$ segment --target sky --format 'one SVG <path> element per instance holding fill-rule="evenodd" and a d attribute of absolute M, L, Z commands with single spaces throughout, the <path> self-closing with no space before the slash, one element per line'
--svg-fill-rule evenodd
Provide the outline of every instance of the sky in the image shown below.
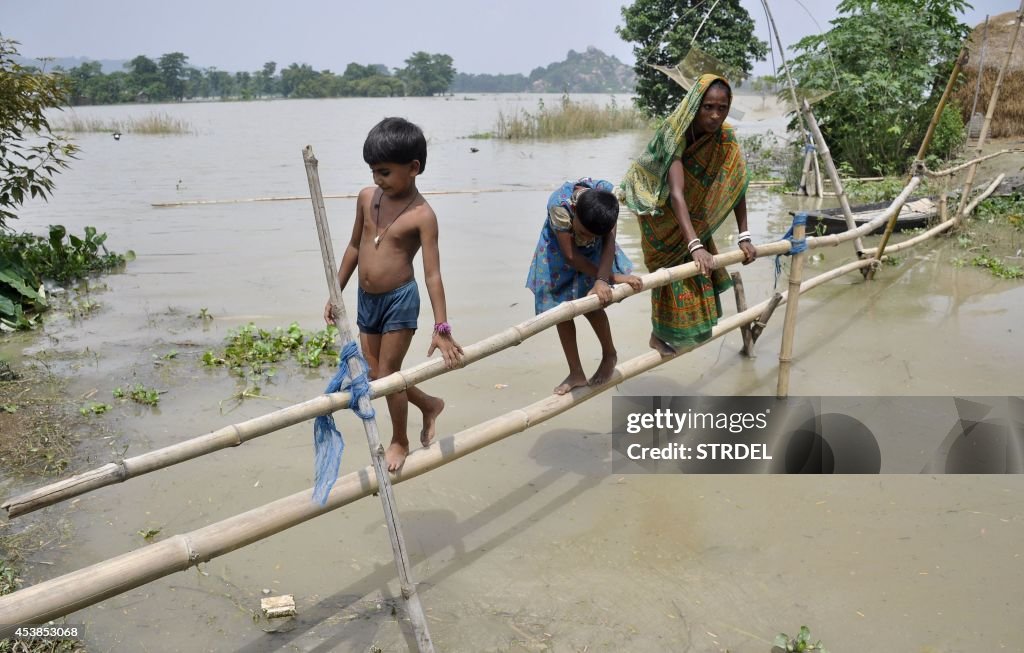
<path fill-rule="evenodd" d="M 456 71 L 471 73 L 529 73 L 532 69 L 563 60 L 570 49 L 581 51 L 592 45 L 632 66 L 632 46 L 619 38 L 614 29 L 621 23 L 622 0 L 517 0 L 504 2 L 473 0 L 383 0 L 379 2 L 342 0 L 245 0 L 176 0 L 172 2 L 144 0 L 0 0 L 0 35 L 19 41 L 21 55 L 127 60 L 141 54 L 154 58 L 169 52 L 182 51 L 193 66 L 231 71 L 259 70 L 266 61 L 276 61 L 279 69 L 291 63 L 307 63 L 316 69 L 343 72 L 347 63 L 382 63 L 391 68 L 401 67 L 412 52 L 446 53 L 453 57 Z M 769 0 L 783 42 L 787 47 L 809 33 L 828 30 L 839 0 Z M 1017 10 L 1018 0 L 974 0 L 973 5 L 960 19 L 973 27 L 990 15 Z M 767 21 L 758 0 L 740 0 L 757 22 L 756 36 L 768 41 Z M 755 64 L 754 74 L 771 74 L 770 62 Z"/>

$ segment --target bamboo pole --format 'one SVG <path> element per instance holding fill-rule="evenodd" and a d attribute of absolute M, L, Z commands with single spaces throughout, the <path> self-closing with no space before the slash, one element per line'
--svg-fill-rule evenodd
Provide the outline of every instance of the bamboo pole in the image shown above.
<path fill-rule="evenodd" d="M 738 313 L 744 313 L 747 309 L 747 304 L 743 284 L 742 277 L 739 272 L 734 272 L 730 275 L 732 280 L 735 299 Z M 753 339 L 750 324 L 740 327 L 743 341 L 743 346 L 741 353 L 749 357 L 753 357 Z"/>
<path fill-rule="evenodd" d="M 229 447 L 237 446 L 249 440 L 349 406 L 350 393 L 342 392 L 321 396 L 172 445 L 102 466 L 8 499 L 0 505 L 13 518 L 82 494 Z M 600 307 L 600 300 L 592 295 L 566 303 L 464 348 L 463 367 L 522 342 L 552 326 Z M 405 389 L 448 372 L 443 361 L 435 358 L 371 382 L 371 396 L 377 398 Z M 893 210 L 898 210 L 921 180 L 915 176 L 888 209 L 860 227 L 840 233 L 807 239 L 809 248 L 832 247 L 867 234 L 879 226 Z M 642 276 L 644 291 L 698 274 L 696 264 L 690 263 L 663 269 Z M 781 240 L 755 246 L 759 257 L 789 252 L 789 242 Z M 716 268 L 741 262 L 744 256 L 739 249 L 715 256 Z M 621 301 L 635 293 L 627 284 L 618 284 L 612 288 L 614 301 Z M 761 316 L 766 324 L 768 316 Z"/>
<path fill-rule="evenodd" d="M 815 196 L 819 198 L 824 197 L 823 182 L 818 158 L 815 154 L 812 160 L 813 164 L 815 183 Z"/>
<path fill-rule="evenodd" d="M 779 49 L 783 68 L 785 72 L 792 100 L 795 108 L 799 111 L 803 118 L 806 126 L 812 135 L 818 152 L 824 162 L 835 193 L 839 200 L 847 226 L 848 231 L 855 230 L 855 222 L 846 193 L 826 142 L 823 137 L 809 104 L 806 100 L 800 101 L 797 96 L 795 83 L 790 72 L 779 33 L 770 9 L 766 0 L 761 1 L 767 15 Z M 863 242 L 858 236 L 854 244 L 856 252 L 859 258 L 863 249 Z"/>
<path fill-rule="evenodd" d="M 962 67 L 967 64 L 968 54 L 968 47 L 966 41 L 962 46 L 960 51 L 956 59 L 953 69 L 947 81 L 947 84 L 930 121 L 916 157 L 916 162 L 923 162 L 934 135 L 935 130 L 961 71 Z"/>
<path fill-rule="evenodd" d="M 161 541 L 0 597 L 0 638 L 10 635 L 17 624 L 40 623 L 66 615 L 170 574 L 213 559 L 356 501 L 377 492 L 379 487 L 371 468 L 367 467 L 340 477 L 323 507 L 310 500 L 311 489 L 302 491 L 185 534 L 178 534 Z M 688 349 L 667 356 L 651 351 L 619 364 L 608 381 L 602 385 L 577 388 L 567 395 L 553 395 L 439 440 L 438 445 L 411 453 L 402 468 L 395 474 L 394 483 L 404 482 L 550 419 L 629 379 L 683 355 Z M 742 313 L 723 319 L 713 328 L 710 342 L 748 323 L 762 312 L 768 303 L 767 299 Z M 871 263 L 867 260 L 858 260 L 825 273 L 803 283 L 798 289 L 802 293 Z"/>
<path fill-rule="evenodd" d="M 956 166 L 934 172 L 923 168 L 922 173 L 926 176 L 934 178 L 946 177 L 951 176 L 960 171 L 983 162 L 1006 154 L 1024 152 L 1024 148 L 1008 148 L 991 153 L 987 155 L 981 156 L 962 163 Z"/>
<path fill-rule="evenodd" d="M 269 202 L 309 200 L 310 196 L 301 195 L 297 196 L 278 196 L 213 200 L 186 200 L 171 202 L 163 202 L 151 203 L 151 207 L 158 208 L 171 208 L 185 206 L 214 205 L 223 204 Z M 421 195 L 441 195 L 474 194 L 532 191 L 541 191 L 546 189 L 538 188 L 491 188 L 487 189 L 474 189 L 422 191 Z M 358 197 L 358 193 L 345 193 L 323 195 L 323 199 L 350 199 Z"/>
<path fill-rule="evenodd" d="M 789 378 L 795 334 L 797 311 L 798 307 L 802 272 L 806 255 L 806 250 L 792 255 L 789 278 L 789 299 L 786 308 L 779 359 L 779 369 L 776 398 L 782 399 L 788 397 L 789 389 Z M 798 214 L 793 224 L 793 242 L 804 241 L 806 221 L 806 214 Z"/>
<path fill-rule="evenodd" d="M 977 156 L 981 155 L 998 99 L 1003 79 L 1015 52 L 1018 39 L 1024 19 L 1024 0 L 1021 1 L 1017 16 L 1017 23 L 1012 40 L 1005 59 L 999 73 L 989 101 L 986 113 L 976 146 Z M 974 164 L 968 171 L 964 185 L 959 206 L 954 217 L 958 223 L 962 221 L 966 214 L 966 208 L 968 204 L 978 165 Z"/>
<path fill-rule="evenodd" d="M 911 238 L 889 247 L 888 252 L 896 252 L 906 249 L 936 236 L 954 227 L 958 221 L 954 219 L 947 219 L 942 221 L 937 225 Z M 1001 173 L 988 187 L 973 200 L 967 213 L 972 213 L 979 203 L 991 195 L 1002 181 L 1005 175 Z M 865 249 L 865 255 L 876 259 L 880 259 L 877 248 Z M 942 208 L 940 214 L 944 213 L 945 196 L 939 201 Z"/>
<path fill-rule="evenodd" d="M 978 64 L 978 76 L 976 82 L 976 87 L 967 125 L 967 134 L 968 140 L 971 136 L 971 128 L 977 107 L 982 79 L 984 75 L 984 69 L 989 19 L 989 15 L 986 15 L 984 24 L 980 57 Z"/>
<path fill-rule="evenodd" d="M 434 649 L 413 577 L 386 462 L 384 449 L 380 442 L 375 418 L 371 416 L 362 420 L 386 522 L 400 582 L 402 595 L 406 602 L 406 609 L 412 623 L 417 649 L 422 653 L 433 653 Z M 337 271 L 318 173 L 318 162 L 311 147 L 307 145 L 302 152 L 312 199 L 314 215 L 335 324 L 339 332 L 340 350 L 353 340 L 337 277 Z M 348 358 L 348 375 L 353 379 L 364 373 L 360 359 Z M 358 408 L 365 414 L 372 410 L 369 397 L 364 395 L 358 398 Z"/>
<path fill-rule="evenodd" d="M 926 154 L 938 123 L 945 108 L 947 101 L 958 78 L 962 65 L 966 63 L 968 52 L 966 41 L 962 46 L 946 85 L 934 112 L 916 157 L 914 165 L 915 175 L 923 167 Z M 879 245 L 877 258 L 881 259 L 884 254 L 885 248 L 894 230 L 898 215 L 894 215 L 887 223 Z M 868 279 L 873 279 L 878 267 L 872 267 L 868 273 Z"/>
<path fill-rule="evenodd" d="M 848 230 L 855 228 L 855 222 L 849 200 L 831 155 L 830 150 L 823 136 L 808 102 L 805 100 L 801 103 L 800 108 L 814 137 L 818 152 L 824 162 L 835 193 L 842 209 Z M 863 242 L 859 236 L 855 241 L 855 251 L 859 257 L 863 249 Z"/>
<path fill-rule="evenodd" d="M 763 331 L 766 327 L 769 320 L 782 299 L 782 293 L 775 292 L 770 300 L 764 310 L 752 324 L 750 328 L 753 342 L 755 343 Z"/>

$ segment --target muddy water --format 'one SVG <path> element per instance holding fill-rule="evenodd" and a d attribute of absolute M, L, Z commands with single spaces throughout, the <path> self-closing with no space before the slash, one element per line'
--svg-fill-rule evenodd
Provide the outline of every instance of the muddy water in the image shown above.
<path fill-rule="evenodd" d="M 1019 478 L 965 476 L 790 478 L 610 476 L 611 394 L 396 489 L 411 557 L 438 651 L 767 650 L 774 633 L 808 624 L 832 650 L 876 650 L 945 651 L 1024 649 L 1018 618 L 1024 531 Z M 537 106 L 534 96 L 476 96 L 472 99 L 394 99 L 185 105 L 157 108 L 194 124 L 197 134 L 171 137 L 84 135 L 82 158 L 63 178 L 51 203 L 30 205 L 17 226 L 42 230 L 49 222 L 108 231 L 113 249 L 134 248 L 139 258 L 92 297 L 103 306 L 83 322 L 55 316 L 40 336 L 11 342 L 72 377 L 69 392 L 111 402 L 112 388 L 138 382 L 165 390 L 157 409 L 118 404 L 104 419 L 115 437 L 85 444 L 93 464 L 159 447 L 320 394 L 329 372 L 304 373 L 286 367 L 261 398 L 237 406 L 229 397 L 239 388 L 222 371 L 203 369 L 197 359 L 240 324 L 320 326 L 325 284 L 308 200 L 153 208 L 157 202 L 301 195 L 307 190 L 300 150 L 309 142 L 319 156 L 324 193 L 353 193 L 370 181 L 359 153 L 366 130 L 384 115 L 404 115 L 422 124 L 431 142 L 421 189 L 502 191 L 430 196 L 441 221 L 442 266 L 456 338 L 471 343 L 532 315 L 532 296 L 522 285 L 551 187 L 579 174 L 617 179 L 647 139 L 643 133 L 564 143 L 506 143 L 462 138 L 490 128 L 498 111 Z M 98 651 L 408 650 L 408 628 L 391 614 L 398 588 L 379 505 L 373 498 L 83 610 L 68 620 L 89 623 L 89 643 Z M 1020 329 L 1024 292 L 1019 286 L 945 264 L 956 253 L 946 243 L 917 249 L 869 284 L 852 274 L 803 296 L 791 392 L 808 395 L 1020 395 Z M 305 424 L 83 497 L 69 510 L 76 534 L 71 550 L 34 571 L 39 578 L 52 577 L 146 545 L 138 530 L 161 529 L 158 538 L 193 530 L 312 485 L 311 427 Z M 556 337 L 550 332 L 460 372 L 423 384 L 449 402 L 440 427 L 445 435 L 541 398 L 565 375 Z M 736 333 L 618 388 L 622 394 L 772 394 L 775 387 L 781 313 L 759 342 L 757 359 L 739 358 Z M 644 353 L 649 326 L 648 304 L 640 296 L 609 310 L 620 359 Z M 759 242 L 782 234 L 796 200 L 751 191 L 751 229 Z M 251 618 L 265 592 L 295 595 L 300 615 L 288 632 L 266 634 Z M 368 458 L 358 421 L 340 414 L 347 445 L 341 473 L 361 468 Z M 742 269 L 749 302 L 758 302 L 772 292 L 772 264 L 762 261 Z M 353 210 L 353 200 L 327 200 L 336 250 L 345 242 Z M 848 247 L 826 251 L 807 276 L 852 259 Z M 105 107 L 79 111 L 95 117 L 141 116 L 149 107 Z M 598 346 L 584 325 L 579 338 L 586 366 L 597 366 Z M 636 223 L 624 221 L 622 246 L 639 263 Z M 419 333 L 407 362 L 421 361 L 429 338 Z M 740 129 L 763 130 L 766 125 L 752 116 Z M 216 319 L 205 323 L 193 318 L 204 307 Z"/>

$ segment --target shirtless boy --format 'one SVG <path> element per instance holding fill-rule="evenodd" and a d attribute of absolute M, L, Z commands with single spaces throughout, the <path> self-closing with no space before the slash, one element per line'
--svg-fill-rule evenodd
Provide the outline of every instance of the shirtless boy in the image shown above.
<path fill-rule="evenodd" d="M 392 117 L 383 120 L 371 129 L 364 143 L 363 157 L 370 168 L 375 186 L 364 188 L 358 195 L 355 221 L 350 241 L 343 254 L 338 273 L 340 288 L 344 289 L 358 266 L 358 325 L 363 353 L 369 365 L 372 380 L 400 370 L 418 323 L 419 294 L 412 263 L 417 252 L 422 248 L 424 277 L 434 316 L 434 328 L 427 356 L 439 349 L 448 368 L 456 367 L 464 352 L 454 340 L 447 320 L 445 296 L 440 269 L 438 243 L 438 223 L 435 213 L 417 189 L 416 177 L 426 169 L 426 140 L 420 128 L 404 119 Z M 407 429 L 408 406 L 410 402 L 422 411 L 423 421 L 419 442 L 425 447 L 430 445 L 436 433 L 436 419 L 446 405 L 442 399 L 425 393 L 415 386 L 386 397 L 394 434 L 385 455 L 389 471 L 396 471 L 402 466 L 409 452 Z M 328 301 L 323 315 L 327 323 L 334 324 L 332 307 Z"/>

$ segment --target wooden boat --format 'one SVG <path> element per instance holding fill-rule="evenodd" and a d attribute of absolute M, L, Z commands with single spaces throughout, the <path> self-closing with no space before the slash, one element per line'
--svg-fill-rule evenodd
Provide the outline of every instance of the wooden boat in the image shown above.
<path fill-rule="evenodd" d="M 901 210 L 894 228 L 895 231 L 925 227 L 938 213 L 938 205 L 930 198 L 920 198 L 906 203 Z M 842 233 L 848 229 L 841 207 L 806 211 L 808 233 L 814 232 L 819 224 L 823 225 L 824 234 Z M 889 201 L 851 207 L 855 224 L 859 227 L 875 218 L 889 206 Z M 884 232 L 884 223 L 871 233 L 878 236 Z M 790 211 L 791 216 L 797 211 Z"/>

